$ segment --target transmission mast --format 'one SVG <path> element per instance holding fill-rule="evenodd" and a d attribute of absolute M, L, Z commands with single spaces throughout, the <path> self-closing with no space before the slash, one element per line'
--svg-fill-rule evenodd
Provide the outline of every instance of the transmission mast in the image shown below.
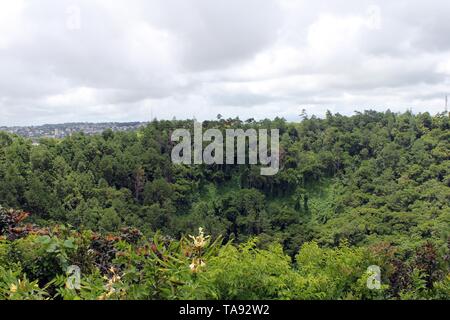
<path fill-rule="evenodd" d="M 445 113 L 448 113 L 448 95 L 446 95 L 445 98 Z"/>

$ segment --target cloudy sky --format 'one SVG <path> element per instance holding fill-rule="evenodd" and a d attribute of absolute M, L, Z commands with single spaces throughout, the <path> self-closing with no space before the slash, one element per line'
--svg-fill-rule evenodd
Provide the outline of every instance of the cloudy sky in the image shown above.
<path fill-rule="evenodd" d="M 151 116 L 159 118 L 214 118 L 219 113 L 226 117 L 257 118 L 281 116 L 295 121 L 303 108 L 310 114 L 323 115 L 327 109 L 344 115 L 366 109 L 402 111 L 406 110 L 438 112 L 443 111 L 445 94 L 450 92 L 450 0 L 397 0 L 393 1 L 337 0 L 330 1 L 282 0 L 116 0 L 0 0 L 0 125 L 20 125 L 84 121 L 147 121 Z"/>

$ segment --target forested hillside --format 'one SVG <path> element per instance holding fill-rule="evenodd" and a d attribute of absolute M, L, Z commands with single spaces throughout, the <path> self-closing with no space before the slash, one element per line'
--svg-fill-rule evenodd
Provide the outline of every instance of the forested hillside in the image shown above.
<path fill-rule="evenodd" d="M 304 116 L 301 122 L 291 123 L 281 119 L 257 121 L 253 120 L 225 119 L 204 122 L 204 128 L 280 129 L 281 142 L 281 170 L 276 176 L 261 176 L 258 166 L 242 165 L 176 165 L 171 162 L 171 134 L 176 129 L 193 127 L 193 121 L 154 121 L 146 127 L 134 132 L 106 132 L 91 137 L 79 133 L 64 139 L 42 139 L 38 145 L 18 136 L 0 132 L 0 299 L 52 298 L 85 299 L 450 299 L 450 118 L 445 114 L 438 115 L 366 111 L 350 117 L 328 113 L 325 119 Z M 82 270 L 82 289 L 71 290 L 64 286 L 68 265 L 78 265 Z M 367 267 L 378 264 L 382 271 L 382 287 L 378 290 L 367 289 Z"/>

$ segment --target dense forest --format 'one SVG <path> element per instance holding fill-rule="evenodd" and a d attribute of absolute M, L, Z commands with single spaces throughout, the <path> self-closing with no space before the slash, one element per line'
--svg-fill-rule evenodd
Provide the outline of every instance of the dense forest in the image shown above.
<path fill-rule="evenodd" d="M 219 118 L 202 123 L 204 128 L 280 129 L 280 172 L 274 176 L 262 176 L 257 165 L 174 165 L 171 160 L 171 133 L 178 128 L 193 129 L 193 121 L 155 121 L 135 132 L 115 132 L 108 130 L 90 137 L 80 132 L 64 139 L 41 139 L 39 144 L 15 135 L 0 132 L 0 299 L 450 299 L 450 117 L 446 114 L 421 114 L 366 111 L 350 116 L 328 113 L 323 119 L 303 114 L 300 122 L 289 122 L 279 118 L 261 121 Z M 67 268 L 74 265 L 81 269 L 81 287 L 67 287 Z M 372 274 L 367 269 L 375 264 L 381 271 L 381 287 L 369 290 L 367 283 Z"/>

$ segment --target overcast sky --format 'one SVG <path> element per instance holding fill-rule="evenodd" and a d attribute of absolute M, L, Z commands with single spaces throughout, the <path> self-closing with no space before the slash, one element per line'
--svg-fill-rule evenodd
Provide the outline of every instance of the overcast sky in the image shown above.
<path fill-rule="evenodd" d="M 428 111 L 432 113 L 443 111 L 445 94 L 450 92 L 450 0 L 412 0 L 379 1 L 351 0 L 340 1 L 262 0 L 79 0 L 0 0 L 0 125 L 20 125 L 85 121 L 147 121 L 151 116 L 159 118 L 214 118 L 219 113 L 226 117 L 259 118 L 281 116 L 295 121 L 303 108 L 310 114 L 323 115 L 327 109 L 344 114 L 366 109 L 403 111 L 410 107 L 414 112 Z"/>

